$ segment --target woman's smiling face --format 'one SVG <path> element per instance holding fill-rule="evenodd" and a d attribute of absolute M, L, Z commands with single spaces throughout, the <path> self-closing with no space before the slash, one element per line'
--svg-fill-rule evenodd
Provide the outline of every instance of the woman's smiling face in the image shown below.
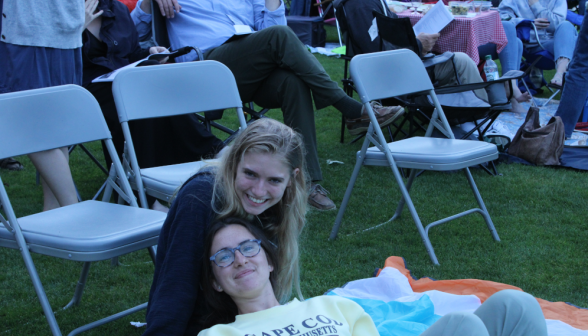
<path fill-rule="evenodd" d="M 252 257 L 245 257 L 236 249 L 234 262 L 230 265 L 226 267 L 218 267 L 211 260 L 214 279 L 213 285 L 217 291 L 224 291 L 236 301 L 242 298 L 254 298 L 264 294 L 274 295 L 269 276 L 273 268 L 269 263 L 263 247 L 258 254 Z M 209 255 L 211 256 L 220 250 L 226 248 L 234 248 L 241 244 L 244 240 L 257 239 L 243 225 L 233 224 L 226 227 L 218 231 L 214 237 Z"/>
<path fill-rule="evenodd" d="M 291 173 L 289 168 L 283 161 L 281 156 L 275 154 L 261 153 L 245 153 L 241 161 L 238 166 L 235 181 L 235 189 L 243 207 L 246 212 L 253 215 L 259 215 L 272 206 L 278 203 L 282 198 L 286 189 L 290 184 Z M 299 169 L 295 168 L 294 174 L 298 173 Z"/>

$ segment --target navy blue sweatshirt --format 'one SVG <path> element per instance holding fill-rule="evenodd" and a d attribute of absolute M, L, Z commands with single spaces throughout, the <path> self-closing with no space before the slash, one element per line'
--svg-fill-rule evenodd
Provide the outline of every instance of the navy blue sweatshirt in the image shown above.
<path fill-rule="evenodd" d="M 203 298 L 199 283 L 202 259 L 204 255 L 203 247 L 208 227 L 213 221 L 215 217 L 211 204 L 214 179 L 214 175 L 211 171 L 197 174 L 182 187 L 171 207 L 159 237 L 153 282 L 150 292 L 146 316 L 147 328 L 143 335 L 196 335 L 202 328 L 199 322 L 201 316 L 206 312 Z"/>

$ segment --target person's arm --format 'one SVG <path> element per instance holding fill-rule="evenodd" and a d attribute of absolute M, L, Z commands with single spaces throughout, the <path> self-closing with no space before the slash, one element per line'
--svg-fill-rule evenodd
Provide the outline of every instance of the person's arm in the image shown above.
<path fill-rule="evenodd" d="M 151 24 L 152 20 L 151 7 L 151 0 L 139 0 L 136 5 L 135 9 L 131 13 L 131 17 L 138 32 L 139 40 L 142 41 L 151 33 L 152 26 Z"/>
<path fill-rule="evenodd" d="M 156 335 L 184 335 L 194 311 L 195 304 L 198 299 L 197 295 L 203 251 L 204 239 L 207 228 L 212 217 L 210 202 L 212 193 L 212 182 L 206 180 L 206 177 L 198 177 L 184 186 L 173 203 L 163 226 L 158 245 L 155 274 L 150 294 L 147 316 L 147 328 L 143 336 Z"/>
<path fill-rule="evenodd" d="M 285 15 L 285 8 L 284 3 L 280 0 L 255 0 L 253 4 L 254 18 L 254 29 L 258 31 L 271 26 L 278 25 L 286 25 L 287 23 Z"/>
<path fill-rule="evenodd" d="M 417 38 L 417 42 L 419 45 L 420 56 L 424 56 L 430 52 L 435 44 L 439 38 L 440 34 L 439 33 L 431 34 L 424 33 L 420 33 L 416 38 Z"/>
<path fill-rule="evenodd" d="M 339 309 L 343 314 L 350 329 L 350 334 L 353 336 L 379 336 L 379 333 L 372 319 L 359 304 L 349 299 L 344 298 L 340 298 L 338 303 Z"/>
<path fill-rule="evenodd" d="M 515 10 L 516 6 L 516 4 L 511 0 L 504 0 L 500 2 L 499 7 L 498 6 L 501 20 L 506 21 L 510 21 L 510 20 L 518 17 Z M 523 1 L 528 1 L 526 0 L 520 0 Z"/>
<path fill-rule="evenodd" d="M 567 4 L 565 0 L 559 0 L 553 2 L 553 7 L 545 7 L 537 0 L 528 0 L 528 4 L 536 19 L 540 19 L 545 19 L 549 21 L 549 26 L 548 31 L 553 32 L 557 26 L 565 20 L 567 11 Z M 539 22 L 536 21 L 536 25 L 538 24 L 538 28 L 546 28 L 543 20 L 539 20 Z"/>

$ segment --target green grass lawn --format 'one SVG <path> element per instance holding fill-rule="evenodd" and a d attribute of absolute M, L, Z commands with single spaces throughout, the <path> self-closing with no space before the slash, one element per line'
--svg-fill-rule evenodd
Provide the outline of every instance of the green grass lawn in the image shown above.
<path fill-rule="evenodd" d="M 583 307 L 588 306 L 587 266 L 588 226 L 585 213 L 588 196 L 588 181 L 586 173 L 565 169 L 502 164 L 497 167 L 503 176 L 492 176 L 473 168 L 473 174 L 502 241 L 494 242 L 480 215 L 472 215 L 432 229 L 429 235 L 441 266 L 432 265 L 409 214 L 406 210 L 401 219 L 373 230 L 361 231 L 387 220 L 394 212 L 399 193 L 390 170 L 382 167 L 364 167 L 361 171 L 343 221 L 337 241 L 327 241 L 337 212 L 309 211 L 307 224 L 300 241 L 302 252 L 302 290 L 306 297 L 316 296 L 352 280 L 369 277 L 391 255 L 404 257 L 414 277 L 429 276 L 436 279 L 476 278 L 506 283 L 517 286 L 534 295 L 551 301 L 567 301 Z M 145 250 L 121 257 L 122 266 L 111 268 L 110 260 L 93 264 L 81 306 L 64 311 L 60 309 L 70 301 L 82 264 L 33 255 L 40 276 L 61 328 L 65 334 L 79 326 L 147 301 L 154 266 Z M 0 335 L 49 335 L 49 329 L 19 253 L 14 250 L 0 249 Z M 315 112 L 320 161 L 324 177 L 323 186 L 327 188 L 336 204 L 340 204 L 361 143 L 339 144 L 341 115 L 332 107 Z M 463 174 L 428 172 L 418 177 L 413 187 L 413 199 L 424 223 L 473 207 L 474 202 Z M 27 157 L 18 157 L 27 169 L 21 172 L 0 171 L 18 217 L 41 211 L 42 206 L 42 188 L 35 184 L 35 169 Z M 76 149 L 70 159 L 76 185 L 84 199 L 91 198 L 103 182 L 104 176 L 80 150 Z M 129 325 L 129 321 L 144 321 L 144 311 L 84 334 L 89 335 L 140 335 L 143 331 Z M 341 59 L 316 56 L 334 80 L 340 82 L 343 64 Z M 90 143 L 88 148 L 102 159 L 100 143 Z M 345 165 L 326 165 L 326 159 L 343 161 Z M 275 110 L 268 115 L 281 120 L 281 111 Z M 235 125 L 235 118 L 227 117 L 225 123 Z M 346 142 L 353 138 L 346 134 Z"/>

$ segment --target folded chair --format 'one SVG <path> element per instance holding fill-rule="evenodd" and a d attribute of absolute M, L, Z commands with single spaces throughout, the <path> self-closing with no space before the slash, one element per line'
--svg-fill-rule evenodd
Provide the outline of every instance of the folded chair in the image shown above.
<path fill-rule="evenodd" d="M 428 236 L 430 228 L 469 214 L 476 213 L 481 214 L 495 241 L 500 240 L 468 167 L 496 159 L 499 154 L 495 145 L 479 141 L 456 140 L 434 91 L 433 86 L 420 59 L 414 52 L 407 50 L 395 50 L 355 56 L 350 64 L 350 71 L 362 102 L 367 110 L 371 121 L 368 132 L 361 149 L 357 154 L 357 161 L 330 235 L 330 239 L 335 239 L 360 169 L 364 165 L 389 166 L 400 189 L 402 196 L 392 220 L 400 216 L 405 205 L 407 206 L 432 262 L 438 264 L 437 258 Z M 458 169 L 463 170 L 479 207 L 462 212 L 429 224 L 424 228 L 409 194 L 411 186 L 418 170 L 448 171 Z M 415 137 L 387 143 L 381 130 L 377 125 L 377 120 L 369 103 L 373 100 L 416 94 L 426 94 L 432 99 L 435 109 L 424 137 Z M 411 170 L 407 183 L 403 182 L 399 168 L 407 168 Z M 449 138 L 431 138 L 434 127 L 440 130 Z"/>
<path fill-rule="evenodd" d="M 0 95 L 0 121 L 4 127 L 3 136 L 14 140 L 0 145 L 0 158 L 16 156 L 98 140 L 104 140 L 113 162 L 113 168 L 107 181 L 131 206 L 108 203 L 109 196 L 100 201 L 87 201 L 23 217 L 17 218 L 2 182 L 0 180 L 0 204 L 6 215 L 6 220 L 0 213 L 0 246 L 19 250 L 53 335 L 62 335 L 30 253 L 34 253 L 85 263 L 73 298 L 66 308 L 80 303 L 91 262 L 104 260 L 148 248 L 153 259 L 155 253 L 151 246 L 156 244 L 165 217 L 164 213 L 139 208 L 126 179 L 119 179 L 120 185 L 115 182 L 116 176 L 124 176 L 123 169 L 111 140 L 111 136 L 97 101 L 87 90 L 73 84 L 55 87 L 10 93 Z M 145 304 L 74 330 L 71 336 L 145 308 Z"/>
<path fill-rule="evenodd" d="M 132 188 L 138 191 L 142 207 L 148 208 L 146 194 L 168 202 L 174 193 L 186 180 L 206 163 L 201 161 L 151 168 L 141 169 L 138 164 L 128 123 L 131 120 L 154 118 L 188 114 L 223 109 L 236 108 L 241 129 L 247 128 L 241 101 L 233 74 L 225 65 L 215 61 L 202 61 L 145 67 L 132 68 L 121 72 L 113 81 L 113 94 L 125 139 L 125 161 L 131 165 L 125 164 Z"/>

